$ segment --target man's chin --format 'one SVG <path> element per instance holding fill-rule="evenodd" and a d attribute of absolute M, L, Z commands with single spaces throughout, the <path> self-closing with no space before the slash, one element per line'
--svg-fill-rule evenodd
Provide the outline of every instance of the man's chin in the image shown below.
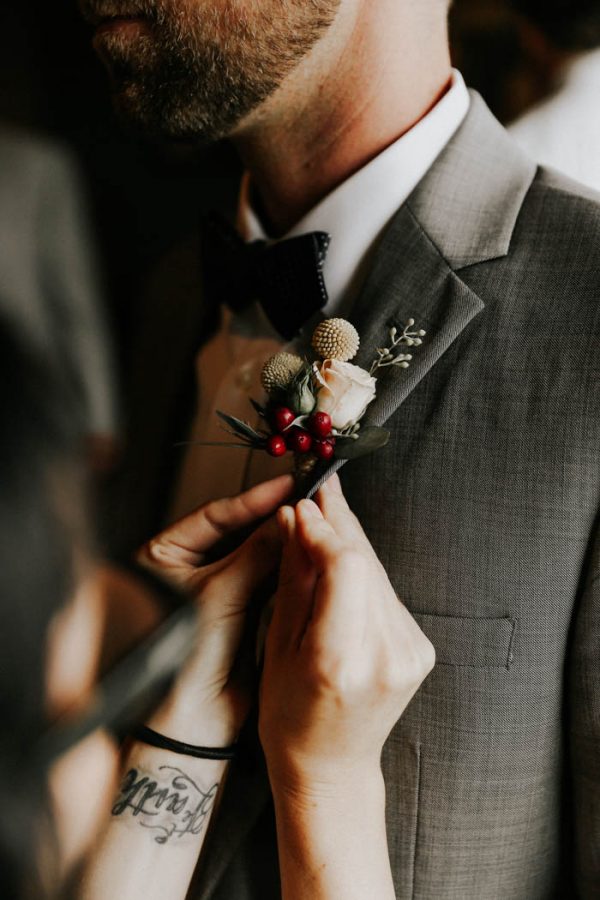
<path fill-rule="evenodd" d="M 150 96 L 135 83 L 122 84 L 113 84 L 112 96 L 114 109 L 120 124 L 124 131 L 133 137 L 162 143 L 167 142 L 186 144 L 201 148 L 215 143 L 228 135 L 222 134 L 199 116 L 191 117 L 188 113 L 161 102 Z"/>
<path fill-rule="evenodd" d="M 125 48 L 120 41 L 95 41 L 95 48 L 108 73 L 115 110 L 122 125 L 130 132 L 155 139 L 182 142 L 203 146 L 228 138 L 235 134 L 243 122 L 260 106 L 268 92 L 249 92 L 242 78 L 238 83 L 205 75 L 210 65 L 199 66 L 196 72 L 192 64 L 186 65 L 180 61 L 165 61 L 165 54 L 158 54 L 152 43 L 144 40 Z M 220 86 L 219 91 L 211 91 L 215 86 L 215 82 Z M 207 77 L 211 77 L 211 83 L 207 84 Z"/>
<path fill-rule="evenodd" d="M 94 42 L 98 44 L 111 42 L 114 43 L 119 42 L 121 46 L 125 46 L 130 42 L 149 37 L 152 31 L 152 25 L 146 17 L 136 16 L 127 18 L 123 17 L 110 19 L 98 26 L 95 33 Z"/>
<path fill-rule="evenodd" d="M 94 50 L 109 72 L 134 71 L 146 60 L 155 56 L 156 47 L 149 29 L 145 24 L 139 24 L 133 20 L 122 25 L 119 29 L 115 28 L 97 31 L 92 42 Z"/>

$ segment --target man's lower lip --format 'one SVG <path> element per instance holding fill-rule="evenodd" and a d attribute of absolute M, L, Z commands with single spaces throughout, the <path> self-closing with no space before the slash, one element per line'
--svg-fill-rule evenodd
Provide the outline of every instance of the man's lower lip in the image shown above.
<path fill-rule="evenodd" d="M 105 34 L 113 33 L 121 31 L 133 30 L 137 30 L 147 25 L 147 19 L 140 16 L 133 16 L 131 17 L 119 17 L 106 20 L 99 25 L 96 29 L 96 35 L 99 36 Z"/>

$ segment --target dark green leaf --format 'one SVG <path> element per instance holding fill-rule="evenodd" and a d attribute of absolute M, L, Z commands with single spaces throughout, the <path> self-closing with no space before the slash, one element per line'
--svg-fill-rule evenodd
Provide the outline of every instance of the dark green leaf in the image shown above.
<path fill-rule="evenodd" d="M 338 438 L 336 443 L 335 454 L 337 458 L 349 460 L 358 458 L 375 451 L 385 446 L 388 442 L 390 437 L 390 432 L 386 429 L 372 426 L 360 431 L 358 439 L 344 438 Z"/>
<path fill-rule="evenodd" d="M 247 423 L 234 417 L 217 410 L 217 414 L 222 421 L 227 424 L 234 434 L 252 442 L 253 443 L 257 441 L 262 442 L 263 438 L 258 432 Z"/>
<path fill-rule="evenodd" d="M 262 449 L 265 447 L 264 442 L 259 445 L 248 440 L 238 444 L 231 442 L 216 442 L 194 441 L 182 442 L 174 445 L 175 447 L 194 446 L 223 447 L 248 450 L 253 448 Z"/>
<path fill-rule="evenodd" d="M 250 398 L 250 402 L 253 407 L 260 417 L 267 418 L 267 412 L 265 407 L 260 404 L 252 398 Z"/>

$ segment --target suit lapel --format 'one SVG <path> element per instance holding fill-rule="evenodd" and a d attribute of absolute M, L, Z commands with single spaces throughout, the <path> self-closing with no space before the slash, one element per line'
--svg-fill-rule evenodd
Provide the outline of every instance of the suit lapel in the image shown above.
<path fill-rule="evenodd" d="M 388 345 L 390 327 L 403 328 L 410 317 L 428 333 L 422 346 L 414 351 L 410 369 L 387 369 L 379 380 L 378 392 L 363 421 L 365 425 L 384 425 L 484 306 L 483 300 L 462 280 L 459 273 L 470 266 L 506 256 L 525 196 L 538 168 L 518 149 L 478 95 L 471 91 L 471 106 L 465 121 L 419 185 L 394 218 L 376 252 L 373 269 L 349 317 L 361 335 L 361 349 L 355 363 L 369 369 L 378 347 Z M 310 497 L 346 461 L 336 460 L 304 486 L 303 495 Z"/>
<path fill-rule="evenodd" d="M 363 421 L 364 425 L 384 425 L 422 380 L 473 318 L 484 309 L 483 301 L 459 279 L 420 226 L 409 207 L 405 205 L 400 211 L 384 238 L 378 253 L 376 264 L 350 318 L 361 336 L 361 349 L 355 363 L 368 369 L 376 355 L 376 348 L 389 345 L 389 330 L 393 325 L 401 331 L 411 317 L 415 319 L 417 328 L 424 328 L 427 333 L 422 346 L 414 349 L 412 363 L 407 371 L 392 367 L 382 370 L 378 382 L 377 396 L 369 408 Z M 346 463 L 338 460 L 322 472 L 306 493 L 310 497 L 331 474 Z"/>

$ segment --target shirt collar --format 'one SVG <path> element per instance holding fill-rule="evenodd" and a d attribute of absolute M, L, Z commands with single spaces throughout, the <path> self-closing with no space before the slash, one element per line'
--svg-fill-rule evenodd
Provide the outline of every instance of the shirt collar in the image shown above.
<path fill-rule="evenodd" d="M 392 217 L 413 191 L 461 124 L 469 109 L 470 97 L 464 81 L 458 70 L 453 70 L 451 87 L 427 115 L 407 132 L 329 194 L 300 220 L 284 237 L 288 238 L 312 231 L 326 231 L 333 237 L 323 269 L 329 296 L 325 314 L 332 315 L 353 296 L 365 264 L 374 246 Z M 246 240 L 268 239 L 260 221 L 250 204 L 248 173 L 243 178 L 238 211 L 239 227 Z"/>

